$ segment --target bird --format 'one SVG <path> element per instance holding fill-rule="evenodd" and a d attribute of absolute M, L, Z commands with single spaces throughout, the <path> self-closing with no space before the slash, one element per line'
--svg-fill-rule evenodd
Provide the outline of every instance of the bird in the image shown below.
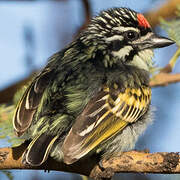
<path fill-rule="evenodd" d="M 34 78 L 25 91 L 17 105 L 13 119 L 13 125 L 15 133 L 19 137 L 21 136 L 30 142 L 23 156 L 23 162 L 32 166 L 39 166 L 46 161 L 49 155 L 58 161 L 66 163 L 67 165 L 72 164 L 81 159 L 96 154 L 103 158 L 109 158 L 116 154 L 133 149 L 139 137 L 153 121 L 153 114 L 151 104 L 151 87 L 149 86 L 150 76 L 150 70 L 153 66 L 153 49 L 165 47 L 174 43 L 174 41 L 168 38 L 159 36 L 154 33 L 149 23 L 143 15 L 131 9 L 123 7 L 117 7 L 101 11 L 98 15 L 92 18 L 87 28 L 80 33 L 71 43 L 61 50 L 50 57 L 47 64 Z"/>

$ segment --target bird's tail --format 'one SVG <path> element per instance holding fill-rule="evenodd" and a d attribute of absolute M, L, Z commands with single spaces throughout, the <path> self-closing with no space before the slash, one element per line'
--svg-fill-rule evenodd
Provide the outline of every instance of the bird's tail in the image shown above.
<path fill-rule="evenodd" d="M 44 162 L 46 161 L 53 145 L 57 139 L 58 137 L 59 136 L 54 136 L 43 133 L 44 134 L 41 134 L 32 140 L 25 152 L 23 156 L 23 160 L 22 160 L 24 164 L 28 164 L 32 166 L 39 166 Z"/>

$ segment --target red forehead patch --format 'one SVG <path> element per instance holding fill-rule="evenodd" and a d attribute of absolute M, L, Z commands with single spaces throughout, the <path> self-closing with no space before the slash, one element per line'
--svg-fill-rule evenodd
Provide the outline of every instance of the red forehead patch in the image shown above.
<path fill-rule="evenodd" d="M 150 25 L 146 19 L 142 14 L 138 13 L 137 15 L 138 23 L 139 21 L 139 26 L 141 26 L 145 28 L 150 28 Z"/>

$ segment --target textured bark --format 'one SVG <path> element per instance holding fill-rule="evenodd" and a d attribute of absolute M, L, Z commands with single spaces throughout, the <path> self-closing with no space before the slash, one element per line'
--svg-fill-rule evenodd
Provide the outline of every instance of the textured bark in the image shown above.
<path fill-rule="evenodd" d="M 159 173 L 164 174 L 168 173 L 171 174 L 176 173 L 180 173 L 180 164 L 179 160 L 180 158 L 179 153 L 166 153 L 168 152 L 155 153 L 139 152 L 135 151 L 125 152 L 118 156 L 110 158 L 111 159 L 101 161 L 101 168 L 99 165 L 97 157 L 89 157 L 71 165 L 67 165 L 63 163 L 58 162 L 50 158 L 42 166 L 36 167 L 32 167 L 25 165 L 21 162 L 23 153 L 26 148 L 25 144 L 17 147 L 11 148 L 0 148 L 0 169 L 35 169 L 52 170 L 77 173 L 91 177 L 95 179 L 111 178 L 115 173 L 126 173 L 135 172 L 140 173 L 138 172 L 145 173 Z"/>
<path fill-rule="evenodd" d="M 180 73 L 174 74 L 162 73 L 160 73 L 154 77 L 150 82 L 150 86 L 152 87 L 161 86 L 166 86 L 172 83 L 180 82 Z"/>

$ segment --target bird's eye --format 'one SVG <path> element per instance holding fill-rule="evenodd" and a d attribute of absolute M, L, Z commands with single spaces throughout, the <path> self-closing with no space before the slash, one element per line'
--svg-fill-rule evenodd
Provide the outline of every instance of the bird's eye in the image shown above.
<path fill-rule="evenodd" d="M 125 36 L 127 39 L 132 41 L 133 40 L 137 39 L 139 37 L 139 33 L 135 31 L 127 31 L 126 33 L 125 31 Z"/>

